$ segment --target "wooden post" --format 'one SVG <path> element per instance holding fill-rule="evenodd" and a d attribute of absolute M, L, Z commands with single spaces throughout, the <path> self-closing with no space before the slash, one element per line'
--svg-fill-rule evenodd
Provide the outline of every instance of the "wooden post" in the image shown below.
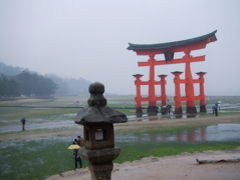
<path fill-rule="evenodd" d="M 195 73 L 199 76 L 200 85 L 199 83 L 200 93 L 200 111 L 201 113 L 205 113 L 207 112 L 206 107 L 205 97 L 204 86 L 204 75 L 207 73 L 203 72 L 197 72 L 199 73 Z"/>
<path fill-rule="evenodd" d="M 190 114 L 196 114 L 197 112 L 195 104 L 194 95 L 194 88 L 192 75 L 191 70 L 190 62 L 186 62 L 185 65 L 185 81 L 186 79 L 185 89 L 187 101 L 187 113 Z M 190 59 L 191 58 L 190 53 L 190 51 L 186 51 L 185 54 L 184 58 L 186 59 Z"/>
<path fill-rule="evenodd" d="M 142 117 L 143 111 L 142 113 L 141 98 L 142 100 L 141 91 L 141 80 L 140 78 L 144 75 L 138 74 L 134 74 L 136 75 L 132 75 L 136 78 L 135 82 L 136 88 L 136 95 L 135 99 L 136 105 L 136 116 L 138 117 Z"/>
<path fill-rule="evenodd" d="M 165 77 L 166 79 L 167 75 L 159 75 L 160 79 L 161 91 L 162 105 L 162 106 L 166 106 L 167 105 L 167 101 L 166 103 L 167 100 L 166 91 L 166 82 Z"/>
<path fill-rule="evenodd" d="M 175 91 L 175 98 L 174 96 L 175 104 L 175 114 L 180 115 L 178 114 L 182 114 L 181 96 L 180 81 L 180 76 L 182 73 L 183 72 L 176 71 L 171 73 L 176 77 L 174 77 Z"/>
<path fill-rule="evenodd" d="M 157 115 L 158 109 L 156 105 L 155 87 L 155 69 L 154 65 L 155 66 L 154 62 L 155 62 L 154 56 L 155 55 L 151 54 L 149 56 L 149 79 L 148 83 L 149 89 L 148 93 L 149 98 L 149 102 L 147 112 L 149 116 L 156 115 Z"/>

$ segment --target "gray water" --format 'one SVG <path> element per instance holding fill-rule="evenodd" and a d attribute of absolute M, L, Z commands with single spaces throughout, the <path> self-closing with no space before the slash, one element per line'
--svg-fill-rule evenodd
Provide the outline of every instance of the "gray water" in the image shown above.
<path fill-rule="evenodd" d="M 75 113 L 67 113 L 69 114 L 64 114 L 53 120 L 49 119 L 40 119 L 42 118 L 34 119 L 29 119 L 27 118 L 26 126 L 24 127 L 28 130 L 42 129 L 61 128 L 69 128 L 76 127 L 76 124 L 75 124 L 73 119 L 75 119 L 76 115 Z M 21 124 L 19 119 L 17 120 L 10 120 L 0 119 L 0 133 L 21 131 Z M 148 117 L 147 114 L 143 114 L 143 118 L 138 118 L 137 119 L 135 115 L 129 115 L 128 118 L 129 121 L 149 121 L 165 119 L 174 119 L 176 118 L 172 112 L 170 115 L 164 115 L 164 116 L 159 113 L 158 116 L 152 117 Z M 220 107 L 221 109 L 219 113 L 224 113 L 228 112 L 229 113 L 240 112 L 239 110 L 240 106 L 240 103 L 230 104 L 232 103 L 222 103 Z M 210 104 L 208 107 L 208 113 L 210 114 L 212 113 L 211 106 Z M 183 114 L 181 118 L 187 118 L 187 114 Z M 200 117 L 202 115 L 197 114 L 196 117 Z"/>
<path fill-rule="evenodd" d="M 137 134 L 117 135 L 116 137 L 116 141 L 119 142 L 172 142 L 185 142 L 192 143 L 196 142 L 217 141 L 222 142 L 226 141 L 233 142 L 240 142 L 240 124 L 215 124 L 217 125 L 212 125 L 205 127 L 189 130 L 185 130 L 181 132 L 177 133 L 167 133 L 147 134 L 149 133 L 141 134 Z"/>
<path fill-rule="evenodd" d="M 180 132 L 176 133 L 162 133 L 150 134 L 146 133 L 142 134 L 117 134 L 115 137 L 115 141 L 118 143 L 143 143 L 145 144 L 153 142 L 159 143 L 162 142 L 184 142 L 188 143 L 203 142 L 217 141 L 218 142 L 235 142 L 240 143 L 240 124 L 217 124 L 215 125 L 211 125 L 206 127 L 198 128 L 190 130 L 184 130 Z M 58 141 L 62 142 L 66 142 L 66 144 L 71 144 L 73 139 L 77 137 L 80 134 L 73 134 L 72 136 L 62 137 L 49 137 L 32 139 L 21 141 L 23 140 L 4 141 L 0 141 L 0 148 L 19 145 L 17 146 L 23 145 L 27 142 L 37 141 L 41 141 L 41 143 L 47 143 L 51 142 L 52 143 Z"/>
<path fill-rule="evenodd" d="M 27 130 L 44 129 L 61 128 L 67 127 L 68 128 L 76 127 L 77 126 L 74 121 L 75 120 L 71 120 L 51 121 L 45 121 L 38 122 L 34 121 L 34 122 L 30 120 L 27 120 L 27 122 L 25 126 L 26 131 Z M 0 131 L 1 133 L 8 132 L 21 131 L 22 127 L 22 126 L 20 122 L 21 121 L 17 121 L 15 125 L 10 125 L 0 126 Z"/>

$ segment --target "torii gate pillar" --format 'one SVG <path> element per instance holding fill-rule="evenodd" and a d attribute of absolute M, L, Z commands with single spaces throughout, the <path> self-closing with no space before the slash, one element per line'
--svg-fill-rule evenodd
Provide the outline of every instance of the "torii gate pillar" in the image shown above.
<path fill-rule="evenodd" d="M 171 73 L 175 76 L 174 80 L 175 86 L 175 95 L 174 99 L 175 103 L 175 114 L 177 115 L 181 115 L 182 113 L 181 97 L 180 81 L 180 76 L 182 73 L 183 72 L 177 71 Z"/>
<path fill-rule="evenodd" d="M 136 116 L 138 117 L 142 117 L 143 112 L 142 112 L 141 97 L 142 99 L 141 94 L 141 82 L 142 82 L 140 78 L 144 75 L 138 74 L 134 74 L 136 75 L 132 75 L 136 78 L 135 82 L 136 88 L 136 95 L 135 99 L 136 105 Z"/>
<path fill-rule="evenodd" d="M 205 79 L 204 81 L 204 75 L 207 73 L 205 72 L 197 72 L 199 73 L 195 73 L 199 76 L 199 84 L 200 82 L 199 86 L 200 90 L 199 89 L 200 95 L 199 94 L 200 100 L 200 111 L 201 113 L 205 113 L 207 112 L 206 107 L 205 96 L 204 87 L 204 83 Z"/>
<path fill-rule="evenodd" d="M 197 112 L 196 106 L 195 106 L 194 89 L 193 79 L 192 76 L 190 62 L 191 57 L 190 55 L 190 51 L 186 51 L 188 52 L 185 52 L 185 56 L 184 57 L 185 59 L 189 59 L 189 61 L 185 63 L 185 81 L 186 79 L 185 86 L 185 90 L 187 101 L 187 108 L 186 110 L 187 114 L 196 114 Z"/>

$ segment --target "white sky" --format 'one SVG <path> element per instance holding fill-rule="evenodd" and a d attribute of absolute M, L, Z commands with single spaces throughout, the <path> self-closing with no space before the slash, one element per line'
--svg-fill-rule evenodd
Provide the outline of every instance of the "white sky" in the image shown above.
<path fill-rule="evenodd" d="M 206 71 L 206 95 L 240 95 L 240 78 L 239 74 L 240 60 L 238 53 L 240 49 L 240 0 L 203 0 L 199 1 L 187 0 L 98 0 L 0 0 L 0 61 L 10 65 L 23 67 L 44 74 L 52 73 L 64 77 L 82 77 L 91 81 L 98 81 L 105 84 L 107 93 L 135 94 L 135 90 L 133 74 L 140 73 L 145 75 L 144 80 L 148 80 L 148 68 L 136 66 L 138 61 L 146 61 L 147 57 L 136 56 L 135 52 L 126 50 L 128 43 L 144 43 L 148 44 L 174 41 L 197 37 L 211 32 L 217 29 L 217 35 L 218 41 L 208 44 L 206 49 L 193 54 L 206 55 L 206 62 L 192 63 L 192 72 Z M 168 74 L 167 94 L 174 94 L 172 71 L 184 71 L 184 65 L 170 65 L 156 67 L 156 74 Z"/>

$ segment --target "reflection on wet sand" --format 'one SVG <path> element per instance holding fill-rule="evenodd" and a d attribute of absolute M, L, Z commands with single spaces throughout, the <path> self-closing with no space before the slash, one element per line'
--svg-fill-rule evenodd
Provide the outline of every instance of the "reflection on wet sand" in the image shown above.
<path fill-rule="evenodd" d="M 177 115 L 179 114 L 175 114 L 163 115 L 159 114 L 156 116 L 148 116 L 146 115 L 142 117 L 137 117 L 136 119 L 136 117 L 131 115 L 129 116 L 128 117 L 129 121 L 153 121 L 165 119 L 183 119 L 196 117 L 197 118 L 202 116 L 199 114 L 183 114 Z"/>
<path fill-rule="evenodd" d="M 212 125 L 205 127 L 198 128 L 194 129 L 184 130 L 180 132 L 174 133 L 166 133 L 150 134 L 146 133 L 140 134 L 135 134 L 119 135 L 116 137 L 116 141 L 123 142 L 137 142 L 141 143 L 141 142 L 145 143 L 152 142 L 183 142 L 192 143 L 196 142 L 213 141 L 235 141 L 240 142 L 240 124 L 218 124 L 216 125 Z"/>
<path fill-rule="evenodd" d="M 143 142 L 165 142 L 169 141 L 184 142 L 193 143 L 196 141 L 206 141 L 206 136 L 207 138 L 206 131 L 206 127 L 201 128 L 196 130 L 187 130 L 180 133 L 176 133 L 175 135 L 170 134 L 153 134 L 155 135 L 149 134 L 141 134 L 136 135 L 134 134 L 124 136 L 126 137 L 120 136 L 119 137 L 118 135 L 117 140 L 122 141 L 128 141 Z"/>

